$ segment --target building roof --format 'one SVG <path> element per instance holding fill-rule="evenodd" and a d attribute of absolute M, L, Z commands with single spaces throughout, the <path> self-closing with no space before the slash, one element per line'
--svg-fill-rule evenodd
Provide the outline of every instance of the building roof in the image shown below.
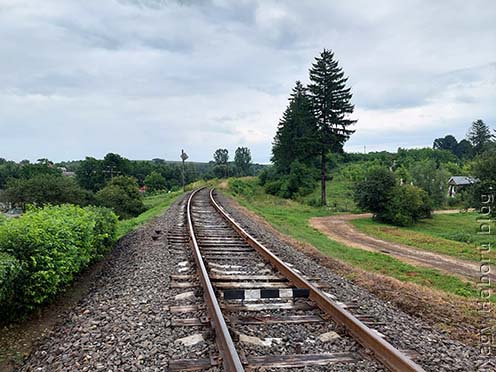
<path fill-rule="evenodd" d="M 452 185 L 461 186 L 470 185 L 478 182 L 480 181 L 476 178 L 469 176 L 454 176 L 449 179 L 448 184 Z"/>

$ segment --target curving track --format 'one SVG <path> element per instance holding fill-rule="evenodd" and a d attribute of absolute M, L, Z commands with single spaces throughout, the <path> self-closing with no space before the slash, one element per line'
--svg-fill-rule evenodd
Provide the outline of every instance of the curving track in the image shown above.
<path fill-rule="evenodd" d="M 213 190 L 201 189 L 190 194 L 186 210 L 186 230 L 191 244 L 193 256 L 206 305 L 207 319 L 183 319 L 181 324 L 204 324 L 208 321 L 214 329 L 220 360 L 211 357 L 211 366 L 221 362 L 225 371 L 236 371 L 303 367 L 316 370 L 380 370 L 385 368 L 392 371 L 422 371 L 422 369 L 404 354 L 390 345 L 381 334 L 368 327 L 374 325 L 374 321 L 360 314 L 352 315 L 354 304 L 341 304 L 325 292 L 325 285 L 318 282 L 318 278 L 308 278 L 278 258 L 255 239 L 229 216 L 215 199 Z M 206 361 L 177 360 L 170 363 L 169 370 L 194 370 L 208 367 Z M 189 285 L 178 282 L 177 287 Z M 284 343 L 284 348 L 277 346 Z"/>

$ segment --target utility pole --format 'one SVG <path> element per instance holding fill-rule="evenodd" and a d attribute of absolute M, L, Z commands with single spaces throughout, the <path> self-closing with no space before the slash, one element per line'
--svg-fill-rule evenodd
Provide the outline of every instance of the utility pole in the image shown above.
<path fill-rule="evenodd" d="M 180 157 L 182 161 L 182 177 L 183 193 L 185 190 L 185 160 L 189 159 L 188 158 L 188 155 L 185 153 L 183 149 L 181 151 L 181 155 Z"/>

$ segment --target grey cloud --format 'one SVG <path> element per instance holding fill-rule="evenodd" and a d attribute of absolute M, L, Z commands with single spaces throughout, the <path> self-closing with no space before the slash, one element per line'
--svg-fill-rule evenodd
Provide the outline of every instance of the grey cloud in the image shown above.
<path fill-rule="evenodd" d="M 248 145 L 258 161 L 269 161 L 271 141 L 279 118 L 287 103 L 287 97 L 296 80 L 308 81 L 308 67 L 323 47 L 333 49 L 350 80 L 358 117 L 357 131 L 349 144 L 350 148 L 408 143 L 405 133 L 411 136 L 411 143 L 430 145 L 432 139 L 450 130 L 462 136 L 471 120 L 481 117 L 491 124 L 495 122 L 496 77 L 495 25 L 496 7 L 491 1 L 437 3 L 422 1 L 397 2 L 389 1 L 366 2 L 218 0 L 192 1 L 155 0 L 84 1 L 69 0 L 25 1 L 5 0 L 0 9 L 0 142 L 1 156 L 16 158 L 50 156 L 56 160 L 101 154 L 114 149 L 130 157 L 143 158 L 155 155 L 176 157 L 177 147 L 190 146 L 192 159 L 208 160 L 217 146 Z M 28 145 L 20 149 L 12 145 L 13 138 L 20 142 L 23 135 Z M 102 131 L 102 139 L 91 136 L 91 130 Z M 50 140 L 58 145 L 50 147 L 43 145 Z"/>

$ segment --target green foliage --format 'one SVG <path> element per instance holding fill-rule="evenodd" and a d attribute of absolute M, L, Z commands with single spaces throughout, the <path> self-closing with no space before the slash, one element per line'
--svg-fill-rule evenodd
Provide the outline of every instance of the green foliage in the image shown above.
<path fill-rule="evenodd" d="M 310 69 L 309 74 L 310 83 L 308 86 L 309 95 L 316 123 L 318 142 L 320 148 L 321 172 L 321 184 L 322 206 L 327 205 L 326 180 L 327 166 L 326 164 L 328 152 L 342 152 L 344 144 L 355 131 L 349 128 L 357 122 L 348 117 L 354 112 L 354 106 L 351 102 L 352 95 L 351 88 L 346 86 L 348 80 L 334 55 L 332 51 L 324 49 L 320 56 L 316 58 L 314 63 Z"/>
<path fill-rule="evenodd" d="M 435 207 L 440 207 L 445 204 L 447 196 L 447 182 L 449 179 L 451 174 L 441 166 L 438 167 L 434 161 L 430 160 L 422 160 L 412 165 L 410 169 L 411 177 L 413 183 L 427 192 Z"/>
<path fill-rule="evenodd" d="M 86 157 L 85 161 L 82 161 L 76 171 L 76 178 L 79 184 L 86 189 L 95 192 L 102 188 L 105 183 L 105 177 L 103 173 L 103 165 L 102 161 L 96 159 L 91 157 Z"/>
<path fill-rule="evenodd" d="M 310 194 L 315 188 L 316 173 L 314 169 L 307 166 L 295 160 L 291 165 L 289 174 L 286 176 L 282 176 L 266 183 L 265 188 L 266 192 L 270 194 L 277 195 L 284 198 L 293 198 L 293 199 Z"/>
<path fill-rule="evenodd" d="M 289 174 L 293 161 L 298 161 L 305 164 L 310 165 L 313 159 L 319 152 L 318 140 L 316 122 L 306 88 L 298 80 L 289 99 L 289 104 L 284 113 L 282 118 L 279 122 L 272 149 L 272 160 L 278 173 L 283 174 Z"/>
<path fill-rule="evenodd" d="M 251 163 L 252 161 L 250 149 L 246 147 L 238 147 L 235 152 L 234 162 L 239 176 L 248 176 L 252 174 L 251 167 Z"/>
<path fill-rule="evenodd" d="M 354 190 L 354 198 L 358 207 L 365 211 L 371 212 L 378 216 L 382 215 L 385 211 L 391 199 L 393 190 L 396 186 L 397 182 L 393 173 L 387 169 L 382 167 L 377 167 L 369 170 L 366 175 L 364 180 L 356 183 Z"/>
<path fill-rule="evenodd" d="M 24 207 L 28 204 L 32 204 L 40 206 L 48 204 L 53 204 L 55 205 L 68 203 L 81 205 L 83 206 L 92 203 L 94 198 L 92 193 L 80 187 L 73 178 L 65 177 L 59 175 L 41 174 L 28 179 L 13 179 L 8 182 L 6 188 L 1 197 L 3 201 L 11 203 L 15 205 Z"/>
<path fill-rule="evenodd" d="M 31 209 L 18 219 L 12 219 L 0 226 L 0 251 L 13 257 L 19 262 L 20 270 L 16 278 L 13 290 L 15 295 L 7 301 L 0 304 L 2 316 L 7 317 L 15 315 L 17 311 L 23 312 L 29 310 L 51 298 L 73 280 L 74 276 L 94 260 L 100 257 L 110 247 L 114 240 L 117 219 L 114 214 L 104 209 L 93 207 L 85 208 L 69 205 L 49 206 L 39 209 Z"/>
<path fill-rule="evenodd" d="M 408 226 L 412 225 L 422 218 L 427 218 L 431 216 L 431 203 L 428 194 L 423 190 L 418 187 L 411 185 L 405 185 L 401 186 L 395 186 L 391 193 L 391 197 L 387 204 L 384 212 L 377 214 L 379 219 L 393 224 L 399 226 Z"/>
<path fill-rule="evenodd" d="M 235 178 L 236 179 L 230 179 L 228 184 L 230 189 L 234 195 L 242 195 L 245 197 L 249 198 L 253 196 L 254 192 L 254 187 L 253 183 L 247 182 L 243 180 Z"/>
<path fill-rule="evenodd" d="M 458 145 L 458 142 L 455 137 L 451 135 L 448 135 L 443 138 L 438 138 L 434 140 L 433 147 L 434 149 L 447 150 L 454 153 L 455 152 Z"/>
<path fill-rule="evenodd" d="M 467 135 L 467 138 L 472 145 L 475 153 L 480 154 L 487 149 L 488 145 L 490 145 L 494 137 L 489 127 L 480 119 L 473 122 L 471 127 Z"/>
<path fill-rule="evenodd" d="M 98 204 L 105 207 L 110 208 L 122 219 L 130 218 L 138 215 L 145 210 L 142 197 L 139 192 L 139 188 L 136 181 L 133 177 L 119 176 L 111 179 L 105 187 L 96 194 L 96 199 Z"/>
<path fill-rule="evenodd" d="M 228 150 L 226 149 L 222 149 L 219 148 L 214 152 L 213 156 L 215 164 L 214 169 L 214 173 L 216 177 L 221 178 L 221 173 L 225 178 L 229 177 L 229 168 L 228 163 L 229 157 Z"/>
<path fill-rule="evenodd" d="M 476 158 L 471 166 L 472 175 L 480 181 L 462 191 L 462 198 L 464 199 L 466 206 L 475 208 L 483 213 L 496 218 L 496 150 L 487 151 Z"/>
<path fill-rule="evenodd" d="M 21 267 L 19 261 L 14 257 L 10 255 L 0 251 L 0 308 L 2 303 L 11 303 L 14 299 L 14 290 L 15 284 L 19 275 L 21 271 Z"/>
<path fill-rule="evenodd" d="M 427 193 L 418 187 L 411 185 L 398 185 L 395 177 L 393 173 L 387 169 L 378 167 L 378 168 L 371 169 L 364 180 L 355 184 L 354 198 L 357 204 L 361 209 L 374 213 L 375 218 L 390 223 L 401 226 L 407 226 L 413 224 L 421 218 L 425 218 L 430 217 L 431 211 L 431 202 Z"/>
<path fill-rule="evenodd" d="M 134 218 L 119 221 L 117 228 L 117 238 L 121 238 L 128 233 L 136 229 L 153 218 L 161 214 L 176 200 L 178 196 L 182 194 L 182 191 L 177 191 L 175 192 L 163 192 L 152 195 L 145 196 L 144 201 L 147 210 Z"/>
<path fill-rule="evenodd" d="M 159 173 L 155 171 L 152 171 L 151 173 L 146 176 L 144 180 L 144 184 L 148 189 L 148 191 L 153 191 L 162 190 L 166 188 L 165 183 L 165 178 Z"/>
<path fill-rule="evenodd" d="M 21 164 L 17 164 L 12 161 L 5 161 L 0 164 L 0 189 L 4 188 L 8 182 L 14 179 L 28 179 L 32 178 L 36 176 L 45 175 L 49 175 L 58 176 L 62 174 L 61 170 L 56 167 L 54 167 L 52 163 L 47 163 L 31 164 L 27 162 Z"/>

